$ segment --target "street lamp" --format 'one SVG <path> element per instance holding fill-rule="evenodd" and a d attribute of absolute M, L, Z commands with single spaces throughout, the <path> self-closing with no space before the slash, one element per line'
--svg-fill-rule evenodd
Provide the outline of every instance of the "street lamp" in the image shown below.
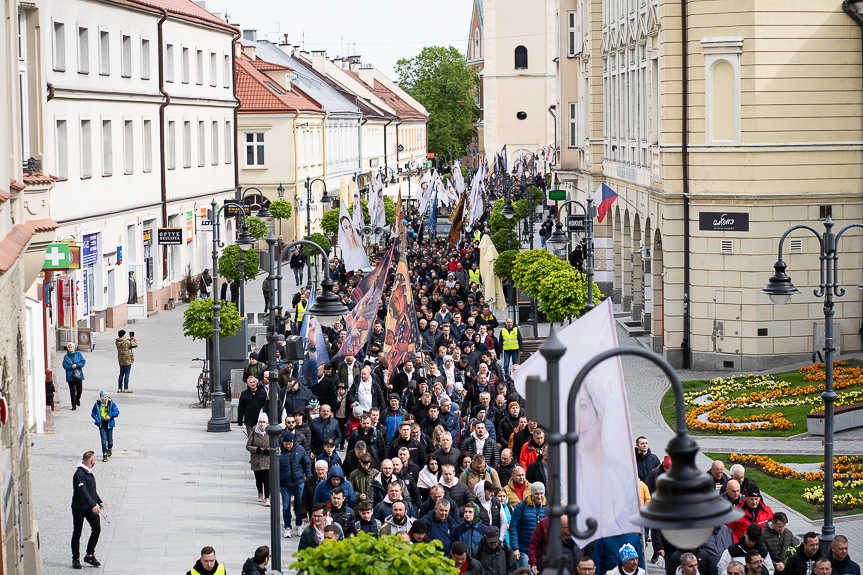
<path fill-rule="evenodd" d="M 277 188 L 277 192 L 279 200 L 282 200 L 284 197 L 285 188 L 283 186 L 281 182 Z"/>
<path fill-rule="evenodd" d="M 408 172 L 408 180 L 407 178 L 408 186 L 408 198 L 407 205 L 408 207 L 407 212 L 410 213 L 411 195 L 411 181 L 412 169 L 415 164 L 417 168 L 417 174 L 422 169 L 419 163 L 415 161 L 411 161 L 406 164 L 406 168 Z"/>
<path fill-rule="evenodd" d="M 533 386 L 536 394 L 545 393 L 552 401 L 528 402 L 528 417 L 532 420 L 549 423 L 549 492 L 547 512 L 549 519 L 549 543 L 543 571 L 545 575 L 557 575 L 563 567 L 562 555 L 561 516 L 568 515 L 570 530 L 575 539 L 590 538 L 598 528 L 595 518 L 585 519 L 586 530 L 580 532 L 577 527 L 578 506 L 576 485 L 577 461 L 574 451 L 580 436 L 576 431 L 577 414 L 576 405 L 581 387 L 588 373 L 605 360 L 622 355 L 633 355 L 647 359 L 657 365 L 670 380 L 675 397 L 676 423 L 676 436 L 671 439 L 666 450 L 672 461 L 669 471 L 658 478 L 653 498 L 629 519 L 634 524 L 659 529 L 672 544 L 687 549 L 698 547 L 709 538 L 715 526 L 735 521 L 743 516 L 743 511 L 719 496 L 710 477 L 699 470 L 694 462 L 700 448 L 687 430 L 683 387 L 674 369 L 661 357 L 645 349 L 636 347 L 616 348 L 602 352 L 589 361 L 576 375 L 567 399 L 567 433 L 560 434 L 560 411 L 556 402 L 560 392 L 560 361 L 567 349 L 556 336 L 553 330 L 539 351 L 546 360 L 548 380 L 541 382 L 537 376 L 528 377 L 528 387 Z M 560 505 L 561 494 L 557 492 L 560 482 L 561 456 L 560 450 L 563 443 L 567 443 L 568 505 Z"/>
<path fill-rule="evenodd" d="M 279 423 L 280 408 L 278 397 L 278 367 L 276 357 L 276 347 L 278 339 L 275 323 L 275 314 L 270 314 L 267 330 L 268 356 L 267 360 L 268 370 L 271 375 L 268 400 L 269 422 L 266 431 L 270 439 L 270 465 L 269 474 L 271 487 L 279 485 L 279 459 L 280 437 L 283 431 Z M 321 283 L 322 291 L 321 295 L 316 297 L 315 303 L 305 312 L 312 315 L 324 326 L 333 326 L 343 316 L 349 312 L 333 291 L 334 282 L 327 274 Z M 304 240 L 295 241 L 285 246 L 276 259 L 276 249 L 277 239 L 271 231 L 266 239 L 270 265 L 268 278 L 271 286 L 275 286 L 279 296 L 279 308 L 281 311 L 281 269 L 284 257 L 296 246 L 303 245 L 316 249 L 322 254 L 325 261 L 325 269 L 329 268 L 329 260 L 326 252 L 316 243 Z M 272 570 L 281 572 L 281 538 L 280 534 L 281 518 L 280 491 L 274 487 L 271 491 L 270 527 L 271 531 L 271 551 Z M 271 309 L 273 288 L 269 296 Z"/>
<path fill-rule="evenodd" d="M 230 205 L 238 208 L 240 212 L 242 229 L 236 242 L 240 249 L 239 264 L 239 314 L 241 318 L 245 318 L 244 307 L 244 290 L 245 278 L 244 274 L 245 254 L 256 243 L 254 237 L 249 233 L 247 224 L 244 204 L 234 200 L 228 200 L 224 202 L 224 206 Z"/>
<path fill-rule="evenodd" d="M 225 404 L 224 393 L 222 389 L 220 369 L 220 313 L 221 307 L 219 298 L 218 279 L 218 253 L 219 247 L 224 247 L 220 240 L 220 218 L 222 211 L 217 205 L 216 200 L 211 200 L 211 206 L 213 217 L 212 223 L 213 229 L 212 247 L 213 281 L 212 309 L 213 319 L 213 352 L 212 371 L 215 390 L 212 394 L 211 411 L 211 417 L 207 424 L 207 432 L 225 432 L 230 431 L 230 422 L 225 415 Z"/>
<path fill-rule="evenodd" d="M 559 218 L 555 225 L 555 230 L 547 240 L 547 245 L 550 249 L 553 252 L 567 248 L 569 241 L 562 229 L 563 227 Z"/>
<path fill-rule="evenodd" d="M 383 174 L 382 180 L 386 183 L 386 178 L 388 174 L 392 173 L 389 183 L 390 185 L 394 185 L 398 183 L 396 176 L 397 172 L 393 167 L 386 166 L 379 168 L 379 174 Z"/>
<path fill-rule="evenodd" d="M 324 206 L 329 205 L 332 201 L 327 194 L 326 183 L 322 178 L 311 179 L 307 176 L 305 184 L 307 195 L 307 203 L 306 207 L 307 215 L 307 229 L 306 238 L 310 238 L 312 233 L 310 218 L 311 206 L 314 202 L 312 196 L 312 185 L 316 182 L 321 182 L 324 187 L 324 190 L 320 202 Z M 307 263 L 308 271 L 308 288 L 312 290 L 312 258 L 310 252 Z"/>
<path fill-rule="evenodd" d="M 822 553 L 826 554 L 834 538 L 835 528 L 833 521 L 833 480 L 834 404 L 837 397 L 833 387 L 834 317 L 834 297 L 842 297 L 846 291 L 838 284 L 838 242 L 844 232 L 852 228 L 863 228 L 863 224 L 857 223 L 848 224 L 837 233 L 833 233 L 834 221 L 828 216 L 823 223 L 825 230 L 822 235 L 811 226 L 801 224 L 793 226 L 784 232 L 780 239 L 778 251 L 778 259 L 774 265 L 774 275 L 770 277 L 767 285 L 759 293 L 767 294 L 773 303 L 779 305 L 787 304 L 793 296 L 801 293 L 791 282 L 791 278 L 786 273 L 787 266 L 782 257 L 784 239 L 795 229 L 805 229 L 813 233 L 819 240 L 820 284 L 818 288 L 813 290 L 815 296 L 824 298 L 823 312 L 825 319 L 824 344 L 825 360 L 825 390 L 821 396 L 825 404 L 824 453 L 824 520 L 820 537 Z M 863 290 L 863 283 L 856 289 Z"/>

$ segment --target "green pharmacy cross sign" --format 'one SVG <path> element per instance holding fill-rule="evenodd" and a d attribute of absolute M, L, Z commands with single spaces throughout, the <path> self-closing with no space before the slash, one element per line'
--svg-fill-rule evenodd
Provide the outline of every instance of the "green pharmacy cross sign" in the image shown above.
<path fill-rule="evenodd" d="M 64 270 L 70 268 L 71 264 L 71 259 L 69 249 L 69 245 L 64 243 L 56 243 L 48 245 L 46 252 L 42 270 Z"/>

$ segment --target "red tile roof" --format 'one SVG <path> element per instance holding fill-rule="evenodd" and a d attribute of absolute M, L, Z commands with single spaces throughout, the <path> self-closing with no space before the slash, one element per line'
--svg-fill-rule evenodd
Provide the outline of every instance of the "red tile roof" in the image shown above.
<path fill-rule="evenodd" d="M 25 222 L 25 226 L 31 229 L 35 233 L 47 231 L 51 231 L 59 228 L 59 224 L 51 218 L 47 218 L 45 219 L 33 220 Z"/>
<path fill-rule="evenodd" d="M 404 119 L 417 119 L 424 120 L 428 118 L 425 115 L 411 106 L 395 93 L 390 90 L 375 78 L 374 82 L 374 86 L 370 86 L 362 80 L 360 76 L 356 71 L 350 70 L 344 70 L 349 74 L 365 86 L 394 110 L 399 118 Z"/>
<path fill-rule="evenodd" d="M 50 175 L 51 174 L 46 175 L 36 171 L 25 171 L 22 178 L 25 184 L 29 185 L 50 184 L 60 179 L 58 177 Z"/>
<path fill-rule="evenodd" d="M 5 273 L 11 269 L 15 262 L 24 250 L 34 233 L 28 226 L 19 224 L 13 227 L 12 229 L 0 243 L 0 274 Z"/>
<path fill-rule="evenodd" d="M 15 190 L 20 191 L 22 190 L 26 187 L 12 178 L 10 181 L 10 187 Z"/>
<path fill-rule="evenodd" d="M 258 58 L 251 62 L 255 69 L 262 71 L 292 71 L 293 68 L 275 63 L 267 62 Z"/>
<path fill-rule="evenodd" d="M 273 82 L 270 78 L 258 71 L 250 58 L 244 54 L 237 57 L 236 76 L 236 92 L 241 103 L 239 113 L 282 112 L 294 112 L 298 111 L 323 113 L 322 106 L 294 86 L 284 90 Z"/>
<path fill-rule="evenodd" d="M 132 7 L 148 9 L 157 13 L 164 9 L 169 13 L 169 17 L 173 17 L 186 20 L 195 21 L 219 28 L 229 32 L 239 33 L 239 29 L 214 15 L 191 0 L 111 0 L 115 3 Z"/>
<path fill-rule="evenodd" d="M 1 189 L 0 190 L 0 201 L 6 201 L 10 199 L 11 198 L 11 194 Z"/>

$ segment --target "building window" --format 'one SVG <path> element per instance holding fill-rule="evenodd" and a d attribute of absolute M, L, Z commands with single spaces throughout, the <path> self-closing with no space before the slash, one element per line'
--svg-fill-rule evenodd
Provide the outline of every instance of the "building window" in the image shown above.
<path fill-rule="evenodd" d="M 526 47 L 522 46 L 515 47 L 514 55 L 515 65 L 515 69 L 528 69 L 528 52 Z"/>
<path fill-rule="evenodd" d="M 142 147 L 143 153 L 142 155 L 143 159 L 143 172 L 152 172 L 152 121 L 144 119 L 143 122 L 143 131 L 142 129 L 143 137 Z"/>
<path fill-rule="evenodd" d="M 743 37 L 702 38 L 701 44 L 705 62 L 705 106 L 707 143 L 730 145 L 738 145 L 741 140 L 741 121 L 740 109 L 741 105 L 740 66 L 743 43 Z"/>
<path fill-rule="evenodd" d="M 102 120 L 102 158 L 103 168 L 102 173 L 104 177 L 111 176 L 112 174 L 112 122 L 109 120 Z"/>
<path fill-rule="evenodd" d="M 567 51 L 568 57 L 574 57 L 582 52 L 582 43 L 581 20 L 579 11 L 569 11 L 567 14 Z"/>
<path fill-rule="evenodd" d="M 67 124 L 66 120 L 56 120 L 56 128 L 57 172 L 57 176 L 62 180 L 68 180 L 68 151 Z"/>
<path fill-rule="evenodd" d="M 150 44 L 148 39 L 141 39 L 141 78 L 144 80 L 150 80 Z"/>
<path fill-rule="evenodd" d="M 184 121 L 183 124 L 184 168 L 190 168 L 192 160 L 191 158 L 192 154 L 191 131 L 191 121 Z"/>
<path fill-rule="evenodd" d="M 569 147 L 576 148 L 578 147 L 578 106 L 576 102 L 569 102 Z"/>
<path fill-rule="evenodd" d="M 218 121 L 212 121 L 211 134 L 211 149 L 212 165 L 218 165 L 219 161 L 218 159 L 219 155 L 219 147 L 218 143 L 219 141 L 218 134 L 219 130 L 218 125 Z"/>
<path fill-rule="evenodd" d="M 63 72 L 65 71 L 65 27 L 63 23 L 58 22 L 54 22 L 53 51 L 53 67 L 54 71 Z"/>
<path fill-rule="evenodd" d="M 264 133 L 259 132 L 257 133 L 246 133 L 246 162 L 247 166 L 265 166 L 264 145 Z"/>
<path fill-rule="evenodd" d="M 182 83 L 188 84 L 190 80 L 190 58 L 189 49 L 183 46 L 182 51 Z"/>
<path fill-rule="evenodd" d="M 205 164 L 205 121 L 198 121 L 198 145 L 199 159 L 198 166 L 202 168 Z"/>
<path fill-rule="evenodd" d="M 174 121 L 169 121 L 168 124 L 168 169 L 172 170 L 176 168 L 176 127 Z"/>
<path fill-rule="evenodd" d="M 84 74 L 89 74 L 89 48 L 88 29 L 85 27 L 78 27 L 78 72 Z"/>
<path fill-rule="evenodd" d="M 132 120 L 124 120 L 124 174 L 132 174 L 134 170 L 134 151 L 133 128 L 133 124 Z"/>
<path fill-rule="evenodd" d="M 81 139 L 80 143 L 81 147 L 81 179 L 88 179 L 92 177 L 92 145 L 91 124 L 90 120 L 81 120 Z"/>
<path fill-rule="evenodd" d="M 110 36 L 108 31 L 100 30 L 100 44 L 99 48 L 100 56 L 100 75 L 110 75 Z"/>
<path fill-rule="evenodd" d="M 233 142 L 232 121 L 225 121 L 225 135 L 224 139 L 225 145 L 225 164 L 231 164 L 233 157 Z"/>
<path fill-rule="evenodd" d="M 123 35 L 122 38 L 122 51 L 121 74 L 122 77 L 127 78 L 131 78 L 132 56 L 131 36 Z"/>
<path fill-rule="evenodd" d="M 210 86 L 214 88 L 217 84 L 217 56 L 215 52 L 210 52 Z"/>
<path fill-rule="evenodd" d="M 165 81 L 173 83 L 174 81 L 174 47 L 171 43 L 166 45 L 165 66 Z"/>
<path fill-rule="evenodd" d="M 231 59 L 230 55 L 224 55 L 223 78 L 223 88 L 230 88 L 231 86 L 232 71 L 231 66 Z"/>
<path fill-rule="evenodd" d="M 203 85 L 204 71 L 203 50 L 196 50 L 196 85 Z"/>

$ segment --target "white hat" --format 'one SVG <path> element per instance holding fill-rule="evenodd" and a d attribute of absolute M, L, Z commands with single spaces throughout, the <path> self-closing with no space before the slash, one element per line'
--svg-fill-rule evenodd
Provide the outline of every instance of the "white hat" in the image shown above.
<path fill-rule="evenodd" d="M 265 422 L 269 423 L 269 420 L 267 415 L 265 411 L 261 411 L 258 418 L 258 422 L 264 421 Z"/>

